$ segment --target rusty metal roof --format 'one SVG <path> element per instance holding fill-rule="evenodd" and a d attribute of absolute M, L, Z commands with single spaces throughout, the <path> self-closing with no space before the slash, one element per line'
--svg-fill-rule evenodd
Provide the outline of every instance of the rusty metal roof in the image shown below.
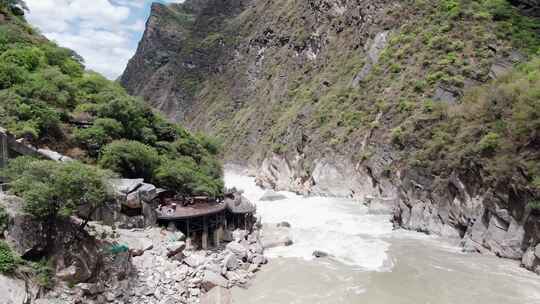
<path fill-rule="evenodd" d="M 180 203 L 176 205 L 176 210 L 170 205 L 164 206 L 160 209 L 157 209 L 158 219 L 172 220 L 192 218 L 215 214 L 223 211 L 227 208 L 227 204 L 223 203 L 211 202 L 206 202 L 202 203 L 197 203 L 190 205 L 184 206 Z"/>

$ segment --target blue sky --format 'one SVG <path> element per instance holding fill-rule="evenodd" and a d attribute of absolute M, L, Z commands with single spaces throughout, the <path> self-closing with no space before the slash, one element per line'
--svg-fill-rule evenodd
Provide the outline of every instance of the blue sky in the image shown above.
<path fill-rule="evenodd" d="M 144 31 L 144 26 L 149 13 L 151 3 L 157 1 L 155 0 L 25 0 L 30 10 L 27 14 L 28 21 L 42 32 L 45 36 L 63 46 L 73 49 L 85 59 L 87 68 L 100 72 L 110 79 L 116 79 L 123 71 L 127 62 L 131 58 Z M 182 2 L 182 0 L 158 0 L 163 3 Z"/>

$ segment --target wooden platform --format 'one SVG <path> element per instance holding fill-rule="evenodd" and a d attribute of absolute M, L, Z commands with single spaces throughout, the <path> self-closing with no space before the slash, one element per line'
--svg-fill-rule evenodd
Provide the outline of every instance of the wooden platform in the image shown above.
<path fill-rule="evenodd" d="M 176 208 L 170 205 L 164 206 L 157 210 L 158 219 L 163 220 L 177 220 L 200 217 L 205 216 L 212 215 L 226 210 L 227 204 L 223 203 L 211 202 L 207 202 L 203 203 L 196 203 L 191 205 L 183 206 L 177 203 Z"/>

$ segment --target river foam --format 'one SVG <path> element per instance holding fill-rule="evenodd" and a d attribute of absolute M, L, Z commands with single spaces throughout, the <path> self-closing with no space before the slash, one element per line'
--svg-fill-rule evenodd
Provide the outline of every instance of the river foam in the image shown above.
<path fill-rule="evenodd" d="M 270 227 L 279 222 L 288 221 L 292 226 L 292 234 L 294 245 L 270 250 L 266 252 L 271 258 L 247 289 L 233 289 L 234 304 L 354 304 L 359 303 L 382 304 L 394 303 L 407 304 L 449 304 L 472 303 L 507 304 L 540 304 L 540 280 L 538 276 L 520 267 L 518 262 L 487 255 L 464 254 L 456 244 L 439 237 L 401 230 L 393 230 L 387 215 L 370 215 L 361 203 L 347 199 L 312 197 L 306 198 L 292 193 L 282 192 L 287 198 L 281 201 L 269 202 L 258 201 L 265 191 L 255 186 L 253 178 L 227 172 L 225 178 L 227 186 L 234 186 L 245 191 L 245 195 L 256 204 L 263 223 Z M 333 255 L 333 259 L 312 259 L 313 250 L 321 250 Z"/>
<path fill-rule="evenodd" d="M 324 251 L 343 264 L 368 270 L 377 271 L 388 270 L 391 265 L 388 258 L 387 251 L 390 245 L 387 241 L 382 240 L 380 236 L 392 234 L 392 226 L 388 215 L 367 215 L 367 208 L 359 202 L 340 198 L 320 197 L 304 197 L 288 192 L 279 192 L 288 198 L 271 202 L 263 202 L 259 200 L 263 195 L 265 191 L 257 186 L 252 178 L 228 172 L 225 176 L 225 182 L 228 187 L 235 186 L 243 190 L 246 197 L 257 205 L 257 215 L 261 217 L 264 224 L 271 225 L 285 221 L 291 223 L 292 246 L 275 248 L 265 252 L 270 257 L 301 258 L 307 260 L 313 259 L 312 253 L 316 250 Z"/>

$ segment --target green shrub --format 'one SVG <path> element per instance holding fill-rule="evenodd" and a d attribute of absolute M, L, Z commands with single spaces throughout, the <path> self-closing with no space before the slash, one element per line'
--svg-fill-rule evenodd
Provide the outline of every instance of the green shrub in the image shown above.
<path fill-rule="evenodd" d="M 60 66 L 61 71 L 67 75 L 74 77 L 82 77 L 84 72 L 84 67 L 78 62 L 72 59 L 66 59 Z"/>
<path fill-rule="evenodd" d="M 20 260 L 17 256 L 5 242 L 0 240 L 0 273 L 5 274 L 12 274 L 16 269 L 18 265 Z"/>
<path fill-rule="evenodd" d="M 114 119 L 108 118 L 98 118 L 93 123 L 92 127 L 83 129 L 79 129 L 75 131 L 75 137 L 77 141 L 87 147 L 94 156 L 96 156 L 98 151 L 106 144 L 116 139 L 121 138 L 124 131 L 122 124 Z"/>
<path fill-rule="evenodd" d="M 496 133 L 492 132 L 490 132 L 484 136 L 480 141 L 478 145 L 479 145 L 479 149 L 484 152 L 493 152 L 499 147 L 500 141 L 500 135 Z"/>
<path fill-rule="evenodd" d="M 67 217 L 77 212 L 81 206 L 89 210 L 93 210 L 105 202 L 109 198 L 106 180 L 110 174 L 97 168 L 74 161 L 65 163 L 42 160 L 31 160 L 24 158 L 10 162 L 7 169 L 3 171 L 3 175 L 9 179 L 11 186 L 11 191 L 24 199 L 24 210 L 39 219 L 54 219 L 58 217 Z M 89 214 L 77 214 L 86 218 Z"/>
<path fill-rule="evenodd" d="M 49 289 L 53 287 L 54 283 L 53 279 L 54 275 L 54 271 L 49 261 L 43 259 L 42 261 L 36 262 L 32 262 L 30 265 L 33 271 L 35 282 L 40 286 L 44 288 Z"/>
<path fill-rule="evenodd" d="M 4 207 L 2 206 L 0 206 L 0 237 L 4 236 L 3 235 L 3 233 L 8 227 L 8 225 L 9 217 Z"/>
<path fill-rule="evenodd" d="M 531 201 L 527 204 L 529 208 L 533 209 L 534 210 L 540 210 L 540 200 L 533 200 L 535 201 Z"/>
<path fill-rule="evenodd" d="M 100 166 L 114 171 L 126 178 L 143 178 L 148 181 L 152 179 L 154 170 L 159 166 L 160 161 L 158 153 L 154 148 L 137 141 L 119 140 L 120 141 L 115 141 L 107 145 L 102 149 L 99 161 Z"/>
<path fill-rule="evenodd" d="M 24 82 L 27 76 L 27 71 L 20 66 L 12 63 L 0 63 L 0 89 L 6 89 L 11 87 L 16 84 Z"/>
<path fill-rule="evenodd" d="M 173 190 L 186 195 L 203 194 L 205 195 L 216 196 L 221 194 L 223 190 L 223 183 L 221 178 L 213 178 L 203 173 L 193 159 L 185 157 L 173 160 L 167 160 L 156 170 L 155 179 L 160 186 Z"/>
<path fill-rule="evenodd" d="M 533 183 L 532 183 L 535 188 L 540 190 L 540 176 L 536 176 L 533 180 Z"/>
<path fill-rule="evenodd" d="M 29 71 L 33 71 L 37 69 L 40 64 L 44 61 L 44 57 L 45 55 L 43 51 L 36 47 L 20 47 L 22 46 L 5 51 L 0 57 L 0 62 L 2 65 L 7 64 L 14 64 L 23 68 Z"/>

